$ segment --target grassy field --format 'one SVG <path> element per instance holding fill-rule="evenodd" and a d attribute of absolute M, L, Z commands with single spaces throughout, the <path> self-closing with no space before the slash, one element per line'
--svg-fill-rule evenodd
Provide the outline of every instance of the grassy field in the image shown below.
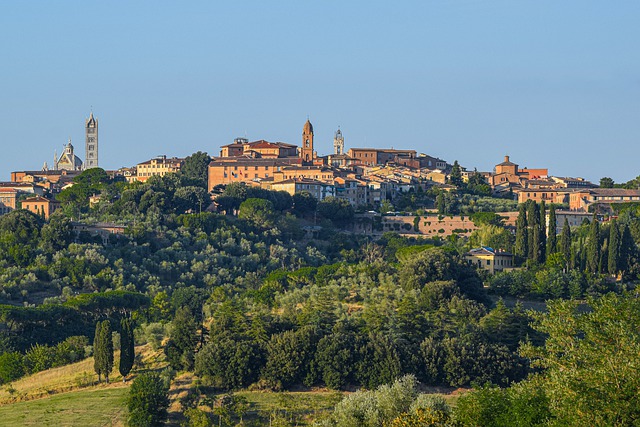
<path fill-rule="evenodd" d="M 7 426 L 123 426 L 126 416 L 126 399 L 129 387 L 119 383 L 108 386 L 96 387 L 91 389 L 62 393 L 46 398 L 0 406 L 0 425 Z"/>

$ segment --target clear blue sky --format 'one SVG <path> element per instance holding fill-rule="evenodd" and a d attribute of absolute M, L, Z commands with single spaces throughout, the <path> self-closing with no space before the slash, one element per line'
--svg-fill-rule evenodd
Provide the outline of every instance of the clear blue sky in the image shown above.
<path fill-rule="evenodd" d="M 640 175 L 640 7 L 639 1 L 496 0 L 486 1 L 295 1 L 164 1 L 144 2 L 112 1 L 0 2 L 0 142 L 0 179 L 8 180 L 10 170 L 39 169 L 71 137 L 79 156 L 84 159 L 84 121 L 92 108 L 100 123 L 100 164 L 109 169 L 133 165 L 157 155 L 186 156 L 200 149 L 214 155 L 236 136 L 299 144 L 303 125 L 308 115 L 313 123 L 319 154 L 331 151 L 333 133 L 340 125 L 347 147 L 389 147 L 414 149 L 480 170 L 489 170 L 507 154 L 522 167 L 548 167 L 552 174 L 598 179 L 608 175 L 620 183 Z"/>

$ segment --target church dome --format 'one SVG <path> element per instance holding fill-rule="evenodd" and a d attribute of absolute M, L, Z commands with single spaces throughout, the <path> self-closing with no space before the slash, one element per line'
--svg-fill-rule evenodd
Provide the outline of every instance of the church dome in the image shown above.
<path fill-rule="evenodd" d="M 304 125 L 303 129 L 303 133 L 306 134 L 313 133 L 313 127 L 309 120 L 309 118 Z"/>

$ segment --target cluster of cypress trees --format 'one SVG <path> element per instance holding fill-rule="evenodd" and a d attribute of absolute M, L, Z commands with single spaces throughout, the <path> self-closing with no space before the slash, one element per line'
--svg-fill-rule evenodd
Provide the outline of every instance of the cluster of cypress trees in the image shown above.
<path fill-rule="evenodd" d="M 97 322 L 95 331 L 94 342 L 94 369 L 98 376 L 98 380 L 101 381 L 101 376 L 104 376 L 106 383 L 109 383 L 109 375 L 113 368 L 114 364 L 114 350 L 111 326 L 110 320 L 105 320 Z M 121 350 L 119 365 L 119 371 L 123 378 L 123 382 L 132 369 L 135 357 L 133 326 L 131 319 L 125 318 L 121 322 L 120 338 Z"/>
<path fill-rule="evenodd" d="M 555 206 L 551 205 L 549 211 L 548 237 L 546 230 L 546 207 L 544 201 L 538 204 L 530 200 L 520 205 L 516 226 L 515 255 L 522 261 L 526 260 L 533 264 L 541 264 L 545 262 L 546 258 L 556 253 L 563 254 L 567 269 L 578 269 L 594 274 L 606 273 L 616 275 L 627 271 L 634 246 L 633 238 L 627 225 L 620 225 L 614 218 L 610 223 L 608 229 L 602 230 L 600 222 L 594 217 L 590 223 L 587 239 L 579 239 L 576 245 L 572 245 L 572 236 L 571 229 L 566 219 L 559 240 L 555 232 L 557 224 Z"/>
<path fill-rule="evenodd" d="M 554 237 L 551 242 L 547 242 L 546 221 L 546 207 L 544 201 L 539 205 L 533 201 L 530 200 L 525 203 L 521 204 L 519 210 L 519 214 L 516 223 L 516 230 L 515 253 L 521 260 L 527 259 L 536 264 L 544 263 L 547 254 L 555 252 L 556 238 Z M 549 229 L 554 231 L 556 227 L 555 220 L 555 208 L 551 206 L 553 213 L 553 224 L 550 220 Z"/>

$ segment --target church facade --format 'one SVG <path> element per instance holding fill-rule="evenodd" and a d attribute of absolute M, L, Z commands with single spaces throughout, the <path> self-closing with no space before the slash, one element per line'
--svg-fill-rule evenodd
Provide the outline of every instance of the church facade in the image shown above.
<path fill-rule="evenodd" d="M 84 163 L 76 154 L 70 138 L 61 155 L 54 154 L 53 171 L 79 171 L 99 167 L 98 150 L 98 121 L 91 112 L 90 117 L 85 122 L 85 159 Z M 45 161 L 44 172 L 50 170 Z"/>

